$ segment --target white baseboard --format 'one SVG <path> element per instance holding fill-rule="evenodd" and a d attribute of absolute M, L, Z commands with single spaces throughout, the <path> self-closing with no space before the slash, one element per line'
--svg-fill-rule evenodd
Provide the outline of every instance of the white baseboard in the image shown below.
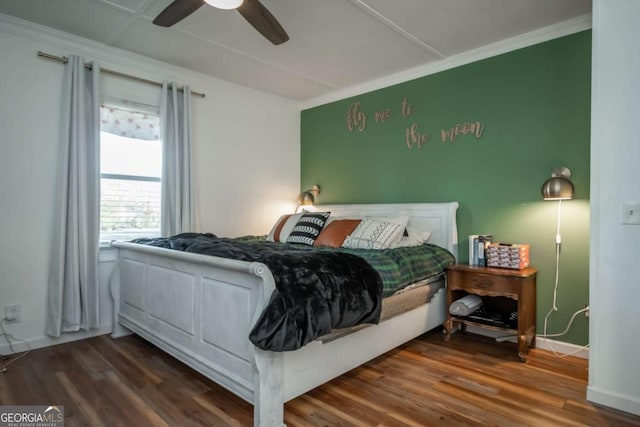
<path fill-rule="evenodd" d="M 26 351 L 65 343 L 80 340 L 111 333 L 113 329 L 113 325 L 107 325 L 88 331 L 82 331 L 62 334 L 59 338 L 50 337 L 45 335 L 38 337 L 23 340 L 19 337 L 12 341 L 13 348 L 17 353 Z M 0 346 L 0 354 L 7 355 L 12 353 L 9 345 L 4 341 Z"/>
<path fill-rule="evenodd" d="M 589 350 L 583 346 L 581 346 L 570 343 L 548 339 L 537 336 L 536 339 L 536 348 L 550 351 L 554 351 L 559 354 L 567 355 L 571 354 L 573 356 L 585 359 L 589 359 Z M 468 332 L 497 339 L 505 336 L 505 332 L 499 332 L 480 328 L 472 326 L 468 326 L 467 329 Z M 506 341 L 517 343 L 515 335 L 504 339 Z"/>
<path fill-rule="evenodd" d="M 539 336 L 536 339 L 536 348 L 550 351 L 554 351 L 557 353 L 565 355 L 570 355 L 581 358 L 585 359 L 589 359 L 589 349 L 582 346 L 570 343 L 563 342 L 550 339 L 546 339 Z"/>
<path fill-rule="evenodd" d="M 587 400 L 591 402 L 613 408 L 633 414 L 640 415 L 640 399 L 635 396 L 622 395 L 611 391 L 605 390 L 592 386 L 587 386 Z"/>

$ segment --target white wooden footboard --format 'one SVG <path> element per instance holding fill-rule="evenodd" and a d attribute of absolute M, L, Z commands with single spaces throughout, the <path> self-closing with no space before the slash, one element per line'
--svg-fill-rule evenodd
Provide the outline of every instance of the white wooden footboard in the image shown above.
<path fill-rule="evenodd" d="M 118 322 L 254 405 L 255 426 L 280 426 L 283 421 L 282 353 L 260 351 L 248 339 L 249 333 L 275 288 L 272 274 L 264 264 L 226 259 L 122 242 L 114 242 L 113 246 L 118 248 L 118 276 L 114 281 L 112 290 L 116 304 L 116 318 Z"/>

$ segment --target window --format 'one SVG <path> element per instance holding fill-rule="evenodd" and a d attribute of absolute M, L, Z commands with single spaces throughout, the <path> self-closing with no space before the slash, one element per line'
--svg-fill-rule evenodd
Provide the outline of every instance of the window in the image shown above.
<path fill-rule="evenodd" d="M 125 240 L 140 237 L 156 237 L 160 235 L 162 144 L 158 137 L 158 115 L 137 111 L 122 110 L 111 107 L 101 107 L 101 190 L 100 241 Z"/>

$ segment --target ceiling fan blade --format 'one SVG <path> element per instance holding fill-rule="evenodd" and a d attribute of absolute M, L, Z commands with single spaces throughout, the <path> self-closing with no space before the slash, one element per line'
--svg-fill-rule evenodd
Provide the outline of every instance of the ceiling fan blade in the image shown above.
<path fill-rule="evenodd" d="M 273 15 L 257 0 L 244 0 L 243 4 L 237 9 L 240 14 L 259 32 L 267 39 L 275 45 L 279 45 L 289 40 L 289 37 L 283 28 Z"/>
<path fill-rule="evenodd" d="M 174 0 L 171 4 L 164 9 L 153 21 L 153 24 L 165 27 L 169 27 L 180 21 L 188 16 L 203 5 L 205 4 L 205 0 Z"/>

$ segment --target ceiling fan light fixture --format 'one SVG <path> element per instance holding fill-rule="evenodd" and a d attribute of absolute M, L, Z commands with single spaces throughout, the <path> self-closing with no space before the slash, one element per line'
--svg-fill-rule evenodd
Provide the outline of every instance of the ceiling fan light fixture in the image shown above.
<path fill-rule="evenodd" d="M 258 32 L 274 45 L 279 45 L 289 40 L 289 37 L 278 21 L 259 0 L 174 0 L 153 20 L 153 24 L 164 27 L 170 27 L 186 18 L 205 4 L 221 9 L 234 9 Z"/>
<path fill-rule="evenodd" d="M 243 1 L 244 0 L 204 0 L 206 3 L 214 7 L 221 9 L 235 9 L 242 5 Z"/>

